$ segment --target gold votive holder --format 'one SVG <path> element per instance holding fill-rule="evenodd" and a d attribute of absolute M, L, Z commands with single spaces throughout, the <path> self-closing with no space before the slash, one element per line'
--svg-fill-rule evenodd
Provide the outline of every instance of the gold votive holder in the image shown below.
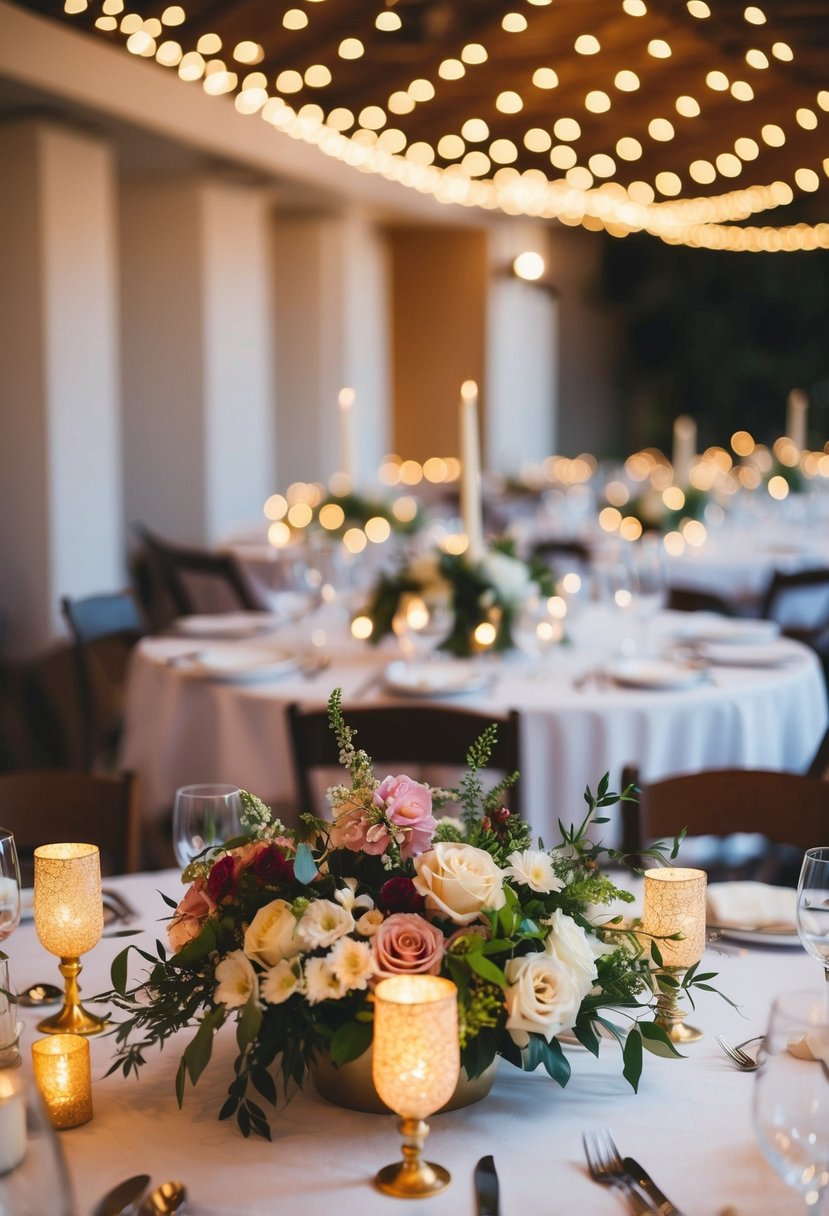
<path fill-rule="evenodd" d="M 377 984 L 375 991 L 372 1069 L 375 1087 L 381 1100 L 401 1117 L 398 1125 L 402 1138 L 402 1161 L 384 1167 L 375 1178 L 375 1185 L 386 1194 L 407 1198 L 425 1197 L 442 1191 L 450 1182 L 450 1175 L 442 1166 L 422 1160 L 421 1154 L 430 1128 L 425 1118 L 445 1105 L 454 1092 L 460 1069 L 457 1000 L 457 987 L 450 981 L 435 975 L 394 976 Z"/>
<path fill-rule="evenodd" d="M 20 1071 L 0 1068 L 0 1176 L 16 1168 L 24 1159 L 27 1149 L 26 1110 L 24 1084 Z"/>
<path fill-rule="evenodd" d="M 703 870 L 680 867 L 664 867 L 646 871 L 644 878 L 644 900 L 641 932 L 645 938 L 655 941 L 662 959 L 661 973 L 677 982 L 658 992 L 656 1023 L 665 1029 L 672 1042 L 691 1042 L 702 1038 L 701 1031 L 684 1023 L 684 1010 L 678 1002 L 678 991 L 682 976 L 702 958 L 705 945 L 706 892 L 707 876 Z"/>
<path fill-rule="evenodd" d="M 32 1052 L 35 1081 L 52 1125 L 58 1129 L 72 1128 L 88 1122 L 92 1117 L 91 1068 L 88 1038 L 74 1034 L 54 1034 L 32 1043 Z"/>

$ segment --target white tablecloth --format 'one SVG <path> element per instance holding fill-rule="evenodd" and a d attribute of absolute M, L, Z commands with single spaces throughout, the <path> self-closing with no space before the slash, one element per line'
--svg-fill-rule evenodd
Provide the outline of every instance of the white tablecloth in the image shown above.
<path fill-rule="evenodd" d="M 583 789 L 609 771 L 613 788 L 618 788 L 624 764 L 637 763 L 644 781 L 703 768 L 734 766 L 802 771 L 813 757 L 828 720 L 824 678 L 813 652 L 785 639 L 779 643 L 788 661 L 772 667 L 718 666 L 711 669 L 711 680 L 673 691 L 579 685 L 578 677 L 608 659 L 632 624 L 603 610 L 589 610 L 569 626 L 574 645 L 561 647 L 541 673 L 522 656 L 491 662 L 494 684 L 454 701 L 496 717 L 515 707 L 521 713 L 524 814 L 543 837 L 556 839 L 558 818 L 570 822 L 583 812 Z M 331 649 L 333 664 L 308 680 L 296 672 L 279 679 L 241 684 L 202 678 L 184 665 L 171 666 L 168 659 L 194 648 L 192 639 L 158 638 L 142 641 L 135 654 L 129 679 L 122 763 L 139 774 L 144 817 L 150 825 L 171 805 L 176 788 L 191 782 L 232 782 L 278 804 L 293 801 L 293 777 L 284 707 L 293 701 L 322 704 L 335 686 L 344 688 L 344 704 L 383 703 L 382 672 L 392 653 L 358 643 Z M 664 614 L 651 626 L 651 636 L 667 641 L 679 627 L 688 627 L 688 614 Z M 278 633 L 261 644 L 281 644 Z"/>
<path fill-rule="evenodd" d="M 599 1061 L 577 1048 L 569 1052 L 574 1074 L 564 1091 L 543 1074 L 522 1074 L 503 1062 L 491 1096 L 473 1107 L 433 1118 L 427 1156 L 451 1169 L 454 1182 L 444 1195 L 428 1201 L 400 1201 L 374 1192 L 369 1182 L 379 1167 L 399 1158 L 399 1140 L 393 1118 L 345 1112 L 305 1090 L 271 1116 L 273 1142 L 242 1138 L 233 1121 L 219 1123 L 216 1117 L 231 1077 L 235 1046 L 231 1026 L 195 1090 L 188 1086 L 183 1110 L 175 1105 L 174 1078 L 184 1040 L 150 1056 L 139 1080 L 104 1076 L 114 1047 L 106 1036 L 92 1039 L 94 1120 L 60 1135 L 76 1192 L 77 1216 L 86 1216 L 103 1191 L 130 1175 L 147 1172 L 157 1181 L 183 1178 L 189 1190 L 191 1216 L 318 1216 L 322 1210 L 349 1216 L 390 1216 L 411 1211 L 419 1216 L 471 1216 L 475 1209 L 471 1175 L 477 1158 L 492 1152 L 500 1175 L 503 1216 L 549 1216 L 580 1213 L 613 1216 L 625 1210 L 616 1194 L 590 1182 L 583 1160 L 581 1134 L 607 1124 L 624 1152 L 640 1160 L 687 1216 L 714 1216 L 731 1204 L 741 1216 L 797 1216 L 801 1200 L 779 1180 L 756 1147 L 751 1126 L 752 1076 L 735 1071 L 716 1046 L 715 1032 L 737 1042 L 763 1030 L 772 997 L 780 992 L 822 984 L 819 966 L 800 949 L 747 949 L 723 954 L 709 947 L 704 958 L 721 989 L 740 1004 L 736 1011 L 714 994 L 701 994 L 691 1021 L 705 1031 L 701 1042 L 687 1046 L 683 1061 L 646 1056 L 639 1094 L 634 1094 L 622 1077 L 618 1048 L 604 1045 Z M 176 873 L 131 876 L 111 884 L 144 911 L 145 936 L 131 939 L 150 951 L 164 929 L 156 922 L 170 914 L 155 891 L 176 895 L 182 889 Z M 58 981 L 57 960 L 41 949 L 31 924 L 23 924 L 8 940 L 13 979 L 20 988 L 37 980 Z M 82 986 L 84 999 L 109 986 L 109 965 L 126 941 L 106 937 L 83 961 Z M 28 1074 L 37 1013 L 24 1010 L 23 1058 Z"/>

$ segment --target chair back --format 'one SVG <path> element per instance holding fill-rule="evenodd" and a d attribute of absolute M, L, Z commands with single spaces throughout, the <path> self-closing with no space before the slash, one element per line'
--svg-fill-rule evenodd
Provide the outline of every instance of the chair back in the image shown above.
<path fill-rule="evenodd" d="M 356 746 L 364 749 L 376 764 L 388 768 L 392 765 L 455 768 L 462 766 L 469 748 L 493 721 L 492 716 L 441 706 L 386 706 L 381 708 L 344 708 L 344 715 L 356 738 Z M 329 726 L 327 710 L 307 709 L 293 703 L 287 708 L 293 755 L 296 787 L 301 810 L 321 810 L 312 779 L 314 770 L 337 768 L 338 750 L 335 737 Z M 520 739 L 518 714 L 513 710 L 506 718 L 497 720 L 498 733 L 488 768 L 506 775 L 519 770 Z M 520 785 L 518 781 L 507 793 L 506 800 L 514 814 L 521 814 Z"/>
<path fill-rule="evenodd" d="M 101 852 L 102 872 L 108 875 L 132 872 L 138 868 L 138 817 L 137 780 L 131 772 L 118 777 L 100 776 L 82 772 L 37 770 L 14 772 L 0 775 L 0 824 L 14 833 L 25 881 L 31 877 L 34 849 L 44 844 L 75 841 L 97 845 Z"/>
<path fill-rule="evenodd" d="M 806 772 L 806 776 L 819 780 L 829 781 L 829 728 L 827 728 L 816 753 Z"/>
<path fill-rule="evenodd" d="M 761 835 L 773 846 L 791 846 L 800 859 L 807 848 L 829 842 L 829 782 L 789 772 L 736 769 L 710 770 L 665 779 L 640 786 L 635 768 L 626 768 L 623 774 L 623 786 L 632 783 L 640 787 L 639 803 L 622 803 L 622 850 L 634 855 L 656 839 L 671 838 L 687 827 L 688 837 L 710 836 L 722 838 L 740 833 Z M 795 858 L 795 869 L 799 869 L 799 860 Z"/>
<path fill-rule="evenodd" d="M 179 545 L 164 540 L 140 524 L 135 524 L 133 529 L 144 545 L 160 582 L 179 616 L 197 613 L 213 613 L 237 610 L 261 610 L 263 606 L 253 593 L 233 555 L 229 553 Z"/>
<path fill-rule="evenodd" d="M 726 616 L 735 616 L 735 607 L 723 598 L 712 593 L 700 591 L 694 588 L 673 586 L 669 588 L 666 607 L 670 610 L 687 612 L 702 611 L 714 612 Z"/>
<path fill-rule="evenodd" d="M 829 630 L 829 567 L 788 573 L 777 571 L 773 575 L 763 603 L 761 614 L 764 618 L 778 622 L 785 634 L 803 641 L 817 649 Z"/>
<path fill-rule="evenodd" d="M 124 690 L 128 660 L 133 647 L 145 632 L 142 616 L 131 593 L 124 591 L 75 599 L 62 597 L 61 607 L 73 639 L 76 688 L 81 730 L 82 763 L 89 771 L 99 762 L 111 768 L 121 728 Z"/>

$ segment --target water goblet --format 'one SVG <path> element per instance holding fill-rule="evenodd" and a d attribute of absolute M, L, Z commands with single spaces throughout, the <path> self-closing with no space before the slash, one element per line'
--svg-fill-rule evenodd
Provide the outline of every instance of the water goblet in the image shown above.
<path fill-rule="evenodd" d="M 829 846 L 807 849 L 803 861 L 797 889 L 797 927 L 800 940 L 806 950 L 822 964 L 827 982 L 829 984 Z M 829 990 L 827 990 L 827 1001 L 829 1004 Z"/>
<path fill-rule="evenodd" d="M 564 635 L 563 619 L 567 610 L 566 602 L 559 596 L 532 595 L 523 603 L 514 620 L 512 631 L 513 640 L 518 648 L 532 660 L 537 661 L 534 674 L 539 679 L 549 670 L 549 659 Z"/>
<path fill-rule="evenodd" d="M 409 660 L 430 655 L 448 636 L 452 625 L 452 612 L 447 604 L 427 600 L 416 594 L 404 594 L 401 598 L 392 623 L 392 629 L 399 642 L 404 657 Z"/>
<path fill-rule="evenodd" d="M 13 833 L 0 827 L 0 942 L 6 939 L 20 922 L 20 873 L 18 857 Z"/>
<path fill-rule="evenodd" d="M 240 834 L 241 802 L 239 787 L 228 784 L 197 784 L 181 787 L 176 791 L 173 814 L 173 847 L 178 864 L 183 868 L 206 849 L 220 845 Z"/>
<path fill-rule="evenodd" d="M 794 992 L 778 998 L 772 1008 L 767 1033 L 760 1053 L 754 1092 L 753 1113 L 755 1131 L 762 1153 L 782 1179 L 802 1196 L 807 1214 L 818 1212 L 829 1185 L 829 1016 L 824 996 L 817 992 Z"/>

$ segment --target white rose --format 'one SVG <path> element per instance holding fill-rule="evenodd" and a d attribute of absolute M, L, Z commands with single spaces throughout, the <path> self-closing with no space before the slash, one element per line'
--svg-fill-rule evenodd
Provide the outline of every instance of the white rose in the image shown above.
<path fill-rule="evenodd" d="M 427 907 L 461 925 L 468 925 L 479 917 L 483 909 L 497 910 L 504 905 L 503 874 L 491 856 L 485 851 L 460 842 L 439 842 L 429 851 L 413 859 L 416 872 L 414 885 L 419 894 L 425 897 Z"/>
<path fill-rule="evenodd" d="M 480 568 L 484 577 L 494 588 L 500 600 L 506 603 L 520 603 L 537 589 L 524 562 L 497 551 L 489 551 L 481 561 Z"/>
<path fill-rule="evenodd" d="M 521 1048 L 528 1044 L 530 1032 L 539 1033 L 549 1042 L 554 1035 L 573 1026 L 577 1018 L 583 995 L 575 975 L 557 958 L 542 951 L 508 960 L 505 969 L 508 985 L 504 993 L 508 1012 L 506 1027 L 517 1046 Z"/>
<path fill-rule="evenodd" d="M 218 982 L 213 996 L 217 1004 L 222 1004 L 229 1008 L 236 1008 L 246 1004 L 253 994 L 257 993 L 258 986 L 256 974 L 249 960 L 243 951 L 237 950 L 227 955 L 216 967 L 215 977 Z"/>
<path fill-rule="evenodd" d="M 302 943 L 309 949 L 329 946 L 354 928 L 354 918 L 351 912 L 339 904 L 329 900 L 316 900 L 309 905 L 297 925 L 297 933 Z"/>
<path fill-rule="evenodd" d="M 597 970 L 594 951 L 585 930 L 558 908 L 546 922 L 551 928 L 545 942 L 545 954 L 553 956 L 563 963 L 574 976 L 583 996 L 588 992 L 597 978 Z"/>
<path fill-rule="evenodd" d="M 297 922 L 289 903 L 281 899 L 277 899 L 259 909 L 245 932 L 244 943 L 244 951 L 247 956 L 265 967 L 275 966 L 280 960 L 294 957 L 301 950 L 301 944 L 296 936 Z"/>

